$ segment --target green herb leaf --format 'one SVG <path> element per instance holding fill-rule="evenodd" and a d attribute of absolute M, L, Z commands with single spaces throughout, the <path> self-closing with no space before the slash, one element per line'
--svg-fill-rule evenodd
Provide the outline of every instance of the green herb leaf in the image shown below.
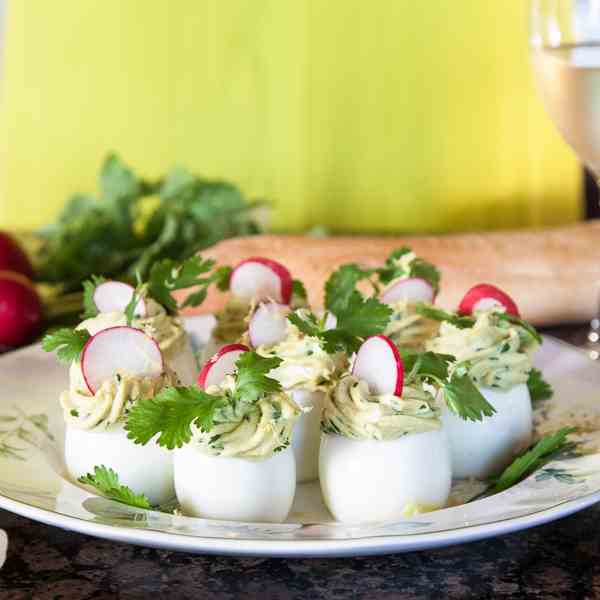
<path fill-rule="evenodd" d="M 279 382 L 267 376 L 268 372 L 277 367 L 282 361 L 278 358 L 264 358 L 253 352 L 244 352 L 238 359 L 236 366 L 236 386 L 233 398 L 211 395 L 196 387 L 174 387 L 166 388 L 153 398 L 137 401 L 129 411 L 125 428 L 128 432 L 128 437 L 136 443 L 144 445 L 158 434 L 157 443 L 169 449 L 180 447 L 190 441 L 192 433 L 191 426 L 194 425 L 202 431 L 211 431 L 215 411 L 232 401 L 241 401 L 250 404 L 256 401 L 265 394 L 281 391 Z"/>
<path fill-rule="evenodd" d="M 439 291 L 440 273 L 438 269 L 432 264 L 419 257 L 415 257 L 411 262 L 409 268 L 407 269 L 400 265 L 398 261 L 405 255 L 412 252 L 411 248 L 404 246 L 393 251 L 386 260 L 384 266 L 376 270 L 381 283 L 386 284 L 400 277 L 412 277 L 424 279 L 430 283 L 436 293 Z"/>
<path fill-rule="evenodd" d="M 301 302 L 305 302 L 308 297 L 306 289 L 302 281 L 298 280 L 299 279 L 294 279 L 292 283 L 292 295 L 294 299 Z"/>
<path fill-rule="evenodd" d="M 177 301 L 171 294 L 176 290 L 198 286 L 200 290 L 188 297 L 181 307 L 196 306 L 203 301 L 206 295 L 206 288 L 214 279 L 206 276 L 214 266 L 214 260 L 204 259 L 198 256 L 194 256 L 181 263 L 168 259 L 155 263 L 151 269 L 148 284 L 149 295 L 161 304 L 171 313 L 175 313 L 178 309 Z"/>
<path fill-rule="evenodd" d="M 463 316 L 438 308 L 429 305 L 424 303 L 416 303 L 415 308 L 416 312 L 421 315 L 432 320 L 448 322 L 457 327 L 463 329 L 472 327 L 475 323 L 475 318 L 468 316 Z"/>
<path fill-rule="evenodd" d="M 308 336 L 315 337 L 321 337 L 323 332 L 320 327 L 318 319 L 314 313 L 307 311 L 303 311 L 299 313 L 295 311 L 288 314 L 287 319 L 303 333 Z"/>
<path fill-rule="evenodd" d="M 531 399 L 533 403 L 551 398 L 553 395 L 553 387 L 544 379 L 541 371 L 534 368 L 530 371 L 527 383 Z"/>
<path fill-rule="evenodd" d="M 110 499 L 131 506 L 144 509 L 152 509 L 151 505 L 146 495 L 134 493 L 130 488 L 124 485 L 120 484 L 118 476 L 115 471 L 102 465 L 94 467 L 94 473 L 89 473 L 79 478 L 78 482 L 95 487 L 101 494 Z"/>
<path fill-rule="evenodd" d="M 482 421 L 484 416 L 491 416 L 496 412 L 493 406 L 487 402 L 487 401 L 471 380 L 467 374 L 460 376 L 454 371 L 449 381 L 443 384 L 442 388 L 448 408 L 459 417 L 465 420 L 478 421 Z"/>
<path fill-rule="evenodd" d="M 358 282 L 368 278 L 372 275 L 373 270 L 367 269 L 355 264 L 347 264 L 342 266 L 330 276 L 325 285 L 325 308 L 337 316 L 347 308 Z"/>
<path fill-rule="evenodd" d="M 454 356 L 429 352 L 419 352 L 411 349 L 399 348 L 398 350 L 402 360 L 406 374 L 411 374 L 411 377 L 419 377 L 427 380 L 431 379 L 435 380 L 444 381 L 448 378 L 449 367 L 455 360 Z"/>
<path fill-rule="evenodd" d="M 574 448 L 574 444 L 567 441 L 568 435 L 575 432 L 577 428 L 571 427 L 565 427 L 554 433 L 545 435 L 530 449 L 524 452 L 511 463 L 493 483 L 493 485 L 486 491 L 486 495 L 500 492 L 511 487 L 529 475 L 533 472 L 563 453 Z"/>
<path fill-rule="evenodd" d="M 217 288 L 221 291 L 225 292 L 229 290 L 230 286 L 230 280 L 231 274 L 233 270 L 231 266 L 221 266 L 216 269 L 213 275 L 213 279 L 216 284 Z"/>
<path fill-rule="evenodd" d="M 375 298 L 364 299 L 358 291 L 354 291 L 349 297 L 345 307 L 338 309 L 336 329 L 340 329 L 353 336 L 361 338 L 366 338 L 383 332 L 388 323 L 393 311 L 388 305 L 382 303 Z"/>
<path fill-rule="evenodd" d="M 517 326 L 521 328 L 538 344 L 542 344 L 543 340 L 541 336 L 533 326 L 527 322 L 516 316 L 508 313 L 497 313 L 497 316 L 500 321 L 505 321 Z"/>
<path fill-rule="evenodd" d="M 262 357 L 254 352 L 245 352 L 241 354 L 236 363 L 236 388 L 235 397 L 249 403 L 256 401 L 261 395 L 277 392 L 281 390 L 281 386 L 278 381 L 267 376 L 270 371 L 278 367 L 281 363 L 282 359 L 275 357 L 268 358 Z"/>
<path fill-rule="evenodd" d="M 84 295 L 83 296 L 84 312 L 82 315 L 83 319 L 93 318 L 99 314 L 98 310 L 93 299 L 94 293 L 98 285 L 107 281 L 106 278 L 100 276 L 92 275 L 90 279 L 83 282 Z"/>
<path fill-rule="evenodd" d="M 155 436 L 160 433 L 156 443 L 169 449 L 180 447 L 191 440 L 191 424 L 197 425 L 203 432 L 211 429 L 215 412 L 218 408 L 224 405 L 226 401 L 224 397 L 211 395 L 196 387 L 170 387 L 164 389 L 154 398 L 138 400 L 129 411 L 125 428 L 128 432 L 128 438 L 139 444 L 145 445 Z"/>
<path fill-rule="evenodd" d="M 42 340 L 42 347 L 44 351 L 49 352 L 57 351 L 57 356 L 60 361 L 69 364 L 78 360 L 86 343 L 91 336 L 88 331 L 83 329 L 77 330 L 66 328 L 61 328 L 44 336 Z"/>

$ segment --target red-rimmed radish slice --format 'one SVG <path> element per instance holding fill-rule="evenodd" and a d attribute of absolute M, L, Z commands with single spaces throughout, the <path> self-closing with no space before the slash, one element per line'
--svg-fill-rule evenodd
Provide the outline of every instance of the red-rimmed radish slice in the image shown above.
<path fill-rule="evenodd" d="M 459 305 L 459 313 L 466 315 L 471 315 L 478 311 L 487 310 L 495 306 L 500 306 L 504 307 L 507 313 L 519 317 L 519 312 L 516 304 L 510 296 L 495 286 L 488 284 L 478 284 L 470 289 L 464 296 Z"/>
<path fill-rule="evenodd" d="M 250 350 L 248 347 L 242 344 L 230 344 L 223 347 L 205 363 L 198 377 L 197 383 L 201 388 L 205 389 L 211 386 L 220 384 L 227 375 L 234 373 L 235 369 L 235 365 L 240 355 Z"/>
<path fill-rule="evenodd" d="M 367 382 L 372 393 L 377 394 L 393 394 L 401 397 L 404 380 L 404 368 L 403 363 L 396 347 L 390 339 L 383 335 L 376 335 L 369 338 L 360 346 L 353 365 L 352 374 L 359 379 Z"/>
<path fill-rule="evenodd" d="M 420 278 L 408 278 L 394 282 L 384 290 L 380 298 L 383 303 L 390 304 L 401 301 L 434 303 L 435 295 L 435 290 L 429 282 Z"/>
<path fill-rule="evenodd" d="M 100 331 L 88 340 L 82 352 L 81 363 L 82 372 L 89 391 L 94 395 L 104 382 L 111 379 L 117 374 L 141 377 L 157 377 L 161 375 L 164 368 L 162 354 L 156 341 L 141 330 L 126 326 L 117 326 Z"/>
<path fill-rule="evenodd" d="M 240 298 L 251 300 L 272 300 L 284 304 L 290 304 L 292 293 L 293 282 L 290 272 L 282 264 L 270 259 L 259 257 L 254 257 L 245 260 L 238 264 L 233 270 L 230 277 L 230 288 L 233 295 Z"/>
<path fill-rule="evenodd" d="M 93 301 L 100 313 L 115 312 L 123 312 L 131 300 L 135 291 L 134 287 L 126 283 L 115 281 L 108 281 L 98 285 L 95 290 L 93 296 Z M 134 312 L 134 316 L 146 316 L 146 307 L 144 299 L 140 298 L 136 305 Z"/>
<path fill-rule="evenodd" d="M 266 302 L 259 305 L 249 320 L 248 331 L 250 341 L 253 347 L 274 345 L 285 339 L 287 332 L 287 316 L 290 307 L 272 302 Z"/>

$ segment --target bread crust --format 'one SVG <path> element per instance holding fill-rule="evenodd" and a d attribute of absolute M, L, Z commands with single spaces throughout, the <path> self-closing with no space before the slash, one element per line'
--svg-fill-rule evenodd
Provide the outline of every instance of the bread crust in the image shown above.
<path fill-rule="evenodd" d="M 233 264 L 252 256 L 262 256 L 282 262 L 294 276 L 305 283 L 312 305 L 319 308 L 323 302 L 323 285 L 330 273 L 343 263 L 355 262 L 370 266 L 380 265 L 394 248 L 407 244 L 419 255 L 438 266 L 442 273 L 441 291 L 436 303 L 445 308 L 455 309 L 466 290 L 478 283 L 491 283 L 506 291 L 514 298 L 523 317 L 538 325 L 581 322 L 591 319 L 597 310 L 600 275 L 600 221 L 591 221 L 561 228 L 444 235 L 379 237 L 361 236 L 341 236 L 322 238 L 293 235 L 263 235 L 226 240 L 203 252 L 203 256 L 213 258 L 220 264 Z M 227 296 L 214 290 L 197 312 L 215 312 L 225 303 Z"/>

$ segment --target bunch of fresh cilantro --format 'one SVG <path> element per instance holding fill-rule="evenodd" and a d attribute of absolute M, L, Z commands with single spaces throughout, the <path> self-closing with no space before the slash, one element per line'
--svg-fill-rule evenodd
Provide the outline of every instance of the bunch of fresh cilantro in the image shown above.
<path fill-rule="evenodd" d="M 133 282 L 137 274 L 146 280 L 153 264 L 164 259 L 183 260 L 225 238 L 258 233 L 260 228 L 255 219 L 255 203 L 249 202 L 235 186 L 228 183 L 200 178 L 180 167 L 171 170 L 165 177 L 155 181 L 147 181 L 136 174 L 113 153 L 104 161 L 99 180 L 99 196 L 77 195 L 73 196 L 56 222 L 38 232 L 40 243 L 36 256 L 37 281 L 58 285 L 62 293 L 79 291 L 83 282 L 93 274 Z"/>

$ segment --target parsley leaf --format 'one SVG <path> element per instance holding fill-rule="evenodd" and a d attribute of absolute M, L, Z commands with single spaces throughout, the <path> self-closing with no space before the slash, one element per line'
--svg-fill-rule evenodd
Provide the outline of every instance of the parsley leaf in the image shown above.
<path fill-rule="evenodd" d="M 434 265 L 419 257 L 415 257 L 411 262 L 408 269 L 402 266 L 398 261 L 404 256 L 412 252 L 411 248 L 404 246 L 393 251 L 386 260 L 384 266 L 376 270 L 378 276 L 381 283 L 387 284 L 400 277 L 412 277 L 424 279 L 430 283 L 436 293 L 439 292 L 440 272 Z"/>
<path fill-rule="evenodd" d="M 373 270 L 367 269 L 355 264 L 345 264 L 331 274 L 325 285 L 325 308 L 337 316 L 338 312 L 345 310 L 355 290 L 356 286 L 359 281 L 369 278 L 372 274 Z"/>
<path fill-rule="evenodd" d="M 250 404 L 257 401 L 262 395 L 282 390 L 279 382 L 267 376 L 268 372 L 277 367 L 282 361 L 278 358 L 264 358 L 253 352 L 244 352 L 236 363 L 236 385 L 233 397 L 212 395 L 196 387 L 172 387 L 166 388 L 153 398 L 138 400 L 129 411 L 125 428 L 128 432 L 128 438 L 139 444 L 145 444 L 160 433 L 156 443 L 169 449 L 180 447 L 191 440 L 192 432 L 192 424 L 204 432 L 210 431 L 216 411 L 231 402 L 240 401 Z"/>
<path fill-rule="evenodd" d="M 553 396 L 553 390 L 551 385 L 543 378 L 543 373 L 538 369 L 534 368 L 530 371 L 527 383 L 532 403 L 539 401 L 548 399 Z"/>
<path fill-rule="evenodd" d="M 53 332 L 46 334 L 42 340 L 42 347 L 44 351 L 49 352 L 57 350 L 57 357 L 61 362 L 70 363 L 74 362 L 78 360 L 86 343 L 91 336 L 88 331 L 83 329 L 77 330 L 66 328 L 62 328 Z"/>
<path fill-rule="evenodd" d="M 531 448 L 524 452 L 511 463 L 493 483 L 491 487 L 486 490 L 486 495 L 500 492 L 514 485 L 545 464 L 549 462 L 565 451 L 572 450 L 576 444 L 568 442 L 567 437 L 577 429 L 573 427 L 565 427 L 554 433 L 545 435 Z"/>
<path fill-rule="evenodd" d="M 148 499 L 145 494 L 136 494 L 128 487 L 119 483 L 119 478 L 115 471 L 102 465 L 94 467 L 94 473 L 89 473 L 79 478 L 78 482 L 95 487 L 101 494 L 110 499 L 131 506 L 144 509 L 150 509 L 152 508 Z"/>
<path fill-rule="evenodd" d="M 170 259 L 165 259 L 154 264 L 151 269 L 148 284 L 148 290 L 150 295 L 167 309 L 171 313 L 175 313 L 178 309 L 177 301 L 172 295 L 172 291 L 198 286 L 199 290 L 188 297 L 181 307 L 200 305 L 206 296 L 207 286 L 213 281 L 213 277 L 200 277 L 210 272 L 214 265 L 214 261 L 210 259 L 203 259 L 198 256 L 194 256 L 181 263 Z"/>
<path fill-rule="evenodd" d="M 467 374 L 458 375 L 455 371 L 449 380 L 443 384 L 442 389 L 448 408 L 459 417 L 465 420 L 478 421 L 482 421 L 484 416 L 491 416 L 496 412 L 494 408 L 484 397 Z"/>
<path fill-rule="evenodd" d="M 420 302 L 415 305 L 415 309 L 418 314 L 427 318 L 438 321 L 446 321 L 457 327 L 462 329 L 472 327 L 475 322 L 475 318 L 468 316 L 463 316 Z"/>
<path fill-rule="evenodd" d="M 90 280 L 83 281 L 83 299 L 84 311 L 82 315 L 83 319 L 93 318 L 99 314 L 98 308 L 97 308 L 93 298 L 94 293 L 97 286 L 107 281 L 106 278 L 100 276 L 92 275 Z"/>
<path fill-rule="evenodd" d="M 160 433 L 156 443 L 169 449 L 180 447 L 191 440 L 191 424 L 197 425 L 203 432 L 211 429 L 215 411 L 225 403 L 225 397 L 209 395 L 198 387 L 189 387 L 170 387 L 163 389 L 156 397 L 137 401 L 129 411 L 125 428 L 128 432 L 128 438 L 138 444 L 145 445 L 156 435 Z"/>

